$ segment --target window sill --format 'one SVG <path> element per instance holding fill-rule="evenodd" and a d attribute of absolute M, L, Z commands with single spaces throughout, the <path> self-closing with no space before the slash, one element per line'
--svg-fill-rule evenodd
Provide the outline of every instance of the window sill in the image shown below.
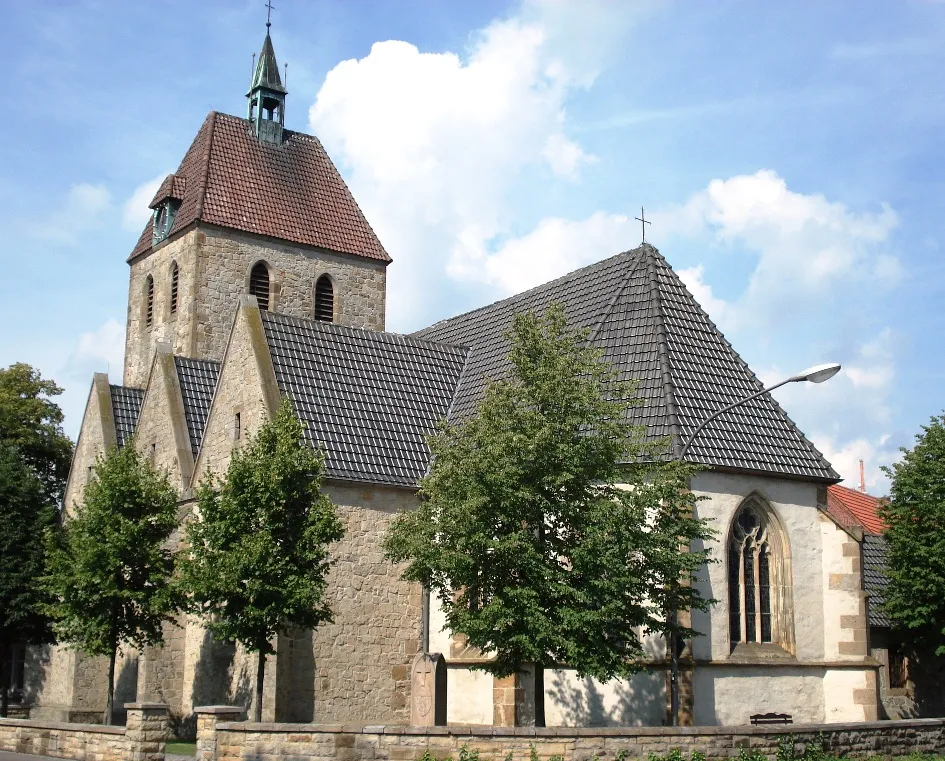
<path fill-rule="evenodd" d="M 776 643 L 737 643 L 729 656 L 729 660 L 744 663 L 767 663 L 774 662 L 795 661 L 796 657 Z"/>

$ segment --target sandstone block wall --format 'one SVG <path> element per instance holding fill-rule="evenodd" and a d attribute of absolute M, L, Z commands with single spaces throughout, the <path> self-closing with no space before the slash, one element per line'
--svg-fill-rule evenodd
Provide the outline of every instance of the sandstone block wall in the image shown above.
<path fill-rule="evenodd" d="M 385 264 L 360 257 L 327 252 L 220 228 L 201 226 L 162 244 L 131 264 L 127 323 L 124 385 L 142 387 L 146 382 L 156 342 L 168 342 L 175 353 L 191 357 L 221 360 L 240 295 L 248 293 L 250 270 L 257 261 L 266 261 L 270 272 L 270 310 L 308 318 L 314 316 L 314 288 L 319 276 L 326 274 L 332 279 L 335 293 L 335 322 L 346 325 L 383 331 L 385 322 L 386 276 Z M 177 311 L 171 314 L 171 272 L 174 261 L 179 267 Z M 150 328 L 146 325 L 147 279 L 150 274 L 154 283 L 153 319 Z"/>
<path fill-rule="evenodd" d="M 116 444 L 115 424 L 112 410 L 108 376 L 103 373 L 95 373 L 93 379 L 64 495 L 64 505 L 67 515 L 71 515 L 75 505 L 83 503 L 85 487 L 90 477 L 90 470 L 95 464 L 98 457 L 105 454 L 108 449 Z"/>
<path fill-rule="evenodd" d="M 773 761 L 780 737 L 791 734 L 798 752 L 822 736 L 828 752 L 839 756 L 903 756 L 914 752 L 933 753 L 945 752 L 945 720 L 939 719 L 833 725 L 808 725 L 752 727 L 612 728 L 583 729 L 567 728 L 402 727 L 345 725 L 297 726 L 282 724 L 223 723 L 216 726 L 215 741 L 216 761 L 279 761 L 288 757 L 332 761 L 415 761 L 426 751 L 438 758 L 457 757 L 463 744 L 485 761 L 504 761 L 510 754 L 513 761 L 529 759 L 533 747 L 542 761 L 558 755 L 566 761 L 590 761 L 595 758 L 615 759 L 623 755 L 630 759 L 646 759 L 651 752 L 662 755 L 679 748 L 686 755 L 699 750 L 712 761 L 736 757 L 741 748 L 756 749 Z"/>

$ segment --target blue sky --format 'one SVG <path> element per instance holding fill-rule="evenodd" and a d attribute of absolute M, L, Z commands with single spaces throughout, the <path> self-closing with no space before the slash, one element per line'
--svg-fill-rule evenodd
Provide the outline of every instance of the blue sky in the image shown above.
<path fill-rule="evenodd" d="M 825 385 L 794 384 L 777 395 L 788 411 L 853 486 L 858 458 L 866 459 L 868 486 L 881 494 L 887 486 L 879 471 L 945 403 L 943 226 L 945 194 L 945 2 L 761 2 L 376 2 L 280 0 L 273 11 L 273 40 L 280 63 L 288 62 L 287 125 L 320 136 L 391 255 L 388 328 L 405 332 L 501 297 L 639 244 L 639 206 L 653 222 L 647 238 L 667 257 L 740 353 L 763 379 L 773 381 L 821 361 L 841 361 L 845 371 Z M 265 33 L 263 2 L 4 2 L 0 38 L 8 67 L 8 114 L 0 122 L 4 159 L 0 167 L 0 319 L 4 326 L 0 362 L 29 361 L 65 387 L 66 430 L 76 436 L 92 372 L 107 370 L 119 382 L 127 295 L 127 257 L 142 227 L 155 183 L 176 167 L 209 109 L 243 115 L 252 56 Z"/>

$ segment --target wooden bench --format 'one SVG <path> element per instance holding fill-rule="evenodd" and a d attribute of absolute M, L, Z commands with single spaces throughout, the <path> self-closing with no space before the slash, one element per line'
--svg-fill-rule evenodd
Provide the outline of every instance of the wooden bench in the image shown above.
<path fill-rule="evenodd" d="M 755 725 L 780 724 L 793 724 L 793 719 L 791 714 L 767 713 L 765 714 L 756 714 L 750 716 L 750 724 Z"/>

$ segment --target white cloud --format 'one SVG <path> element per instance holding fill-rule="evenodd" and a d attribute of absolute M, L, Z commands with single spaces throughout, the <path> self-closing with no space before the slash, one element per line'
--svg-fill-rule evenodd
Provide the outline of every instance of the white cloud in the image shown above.
<path fill-rule="evenodd" d="M 841 202 L 827 200 L 823 195 L 798 193 L 789 189 L 785 180 L 769 169 L 750 174 L 711 181 L 706 189 L 693 195 L 684 205 L 653 212 L 654 224 L 678 237 L 695 238 L 748 251 L 755 261 L 747 288 L 736 303 L 726 305 L 730 326 L 752 323 L 760 329 L 773 320 L 782 325 L 791 316 L 809 313 L 834 295 L 838 287 L 869 283 L 893 285 L 898 277 L 900 265 L 887 250 L 889 238 L 899 221 L 895 212 L 885 203 L 878 212 L 854 212 Z"/>
<path fill-rule="evenodd" d="M 398 265 L 389 272 L 389 317 L 397 327 L 415 315 L 431 282 L 445 270 L 448 258 L 453 275 L 465 277 L 512 223 L 505 213 L 509 191 L 526 170 L 573 181 L 593 158 L 565 133 L 565 100 L 575 88 L 588 87 L 626 29 L 648 6 L 598 2 L 575 4 L 550 1 L 525 3 L 513 17 L 493 22 L 475 36 L 464 56 L 451 52 L 424 52 L 404 41 L 377 42 L 363 59 L 342 61 L 329 72 L 309 113 L 312 127 L 346 169 L 352 190 Z"/>
<path fill-rule="evenodd" d="M 139 185 L 125 202 L 122 207 L 122 227 L 130 232 L 140 233 L 146 223 L 151 216 L 152 212 L 148 205 L 152 200 L 160 185 L 168 173 L 165 172 Z"/>
<path fill-rule="evenodd" d="M 64 374 L 86 378 L 95 372 L 109 372 L 112 377 L 120 380 L 123 368 L 125 341 L 125 327 L 114 319 L 109 319 L 93 332 L 86 332 L 81 335 L 75 348 L 67 360 L 63 369 Z"/>
<path fill-rule="evenodd" d="M 63 243 L 71 243 L 76 241 L 80 232 L 95 228 L 102 220 L 111 205 L 111 196 L 106 187 L 100 184 L 80 183 L 71 186 L 61 208 L 51 214 L 35 227 L 35 234 L 42 238 Z"/>

